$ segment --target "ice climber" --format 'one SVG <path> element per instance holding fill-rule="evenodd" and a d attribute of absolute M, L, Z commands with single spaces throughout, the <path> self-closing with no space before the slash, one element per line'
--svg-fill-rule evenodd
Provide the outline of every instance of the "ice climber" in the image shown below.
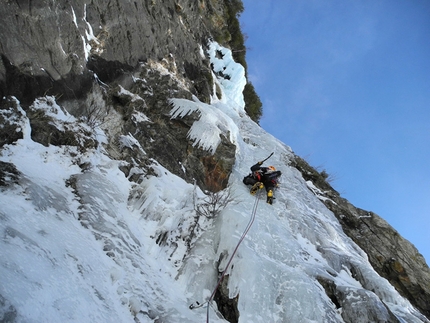
<path fill-rule="evenodd" d="M 266 202 L 269 204 L 273 204 L 273 196 L 274 190 L 278 185 L 278 180 L 281 175 L 281 172 L 276 170 L 274 166 L 262 167 L 263 162 L 259 162 L 250 168 L 252 172 L 248 176 L 244 177 L 243 182 L 246 185 L 252 185 L 250 192 L 254 196 L 258 190 L 264 187 L 266 188 L 267 196 Z"/>

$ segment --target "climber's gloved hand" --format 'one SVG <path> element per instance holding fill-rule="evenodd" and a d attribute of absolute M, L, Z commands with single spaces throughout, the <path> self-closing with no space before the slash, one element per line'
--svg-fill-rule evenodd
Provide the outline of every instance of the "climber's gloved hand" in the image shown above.
<path fill-rule="evenodd" d="M 264 163 L 261 161 L 260 161 L 256 164 L 261 165 Z"/>

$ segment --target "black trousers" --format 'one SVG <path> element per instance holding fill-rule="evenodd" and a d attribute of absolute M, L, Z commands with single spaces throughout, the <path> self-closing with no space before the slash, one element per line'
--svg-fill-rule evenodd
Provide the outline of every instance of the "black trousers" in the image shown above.
<path fill-rule="evenodd" d="M 266 191 L 272 190 L 273 192 L 275 184 L 271 181 L 273 180 L 265 180 L 263 176 L 263 178 L 261 181 L 265 187 Z M 243 183 L 246 185 L 253 185 L 259 181 L 253 177 L 249 175 L 243 179 Z"/>

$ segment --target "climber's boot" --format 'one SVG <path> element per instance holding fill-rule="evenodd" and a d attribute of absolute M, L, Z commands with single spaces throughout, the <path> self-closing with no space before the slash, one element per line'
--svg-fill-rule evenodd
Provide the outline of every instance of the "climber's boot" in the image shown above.
<path fill-rule="evenodd" d="M 258 189 L 262 189 L 265 186 L 260 182 L 258 182 L 254 184 L 251 189 L 250 192 L 251 195 L 255 195 L 258 190 Z"/>
<path fill-rule="evenodd" d="M 267 193 L 267 198 L 266 202 L 271 205 L 273 202 L 273 191 L 271 190 L 270 189 Z"/>

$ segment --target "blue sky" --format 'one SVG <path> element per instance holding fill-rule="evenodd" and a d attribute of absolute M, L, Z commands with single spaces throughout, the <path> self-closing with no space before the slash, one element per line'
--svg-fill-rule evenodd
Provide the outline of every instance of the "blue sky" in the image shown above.
<path fill-rule="evenodd" d="M 332 186 L 357 207 L 377 213 L 389 223 L 404 237 L 414 244 L 430 264 L 430 33 L 430 0 L 363 0 L 359 1 L 333 0 L 300 0 L 266 1 L 243 0 L 245 9 L 240 18 L 243 32 L 246 36 L 248 75 L 263 103 L 263 115 L 260 125 L 281 140 L 312 165 L 326 170 L 334 179 Z"/>

